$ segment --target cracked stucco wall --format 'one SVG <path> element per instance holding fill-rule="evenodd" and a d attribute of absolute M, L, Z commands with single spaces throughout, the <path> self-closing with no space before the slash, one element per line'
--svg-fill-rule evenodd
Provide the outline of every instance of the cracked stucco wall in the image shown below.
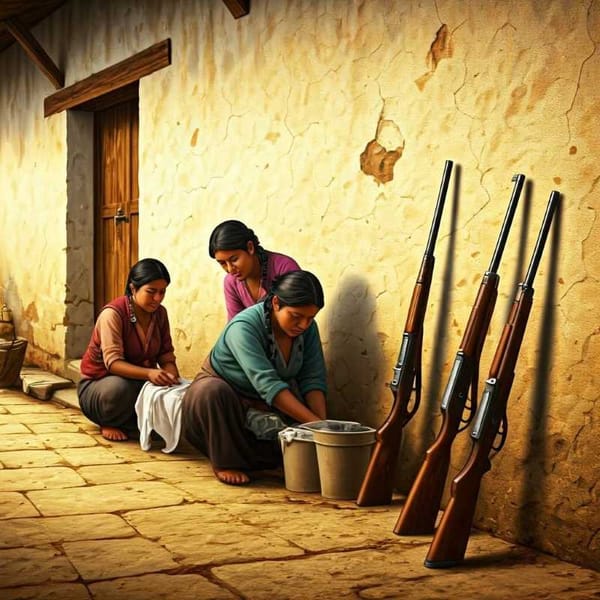
<path fill-rule="evenodd" d="M 505 538 L 526 543 L 590 567 L 600 565 L 599 404 L 600 340 L 599 327 L 600 262 L 598 236 L 600 21 L 599 0 L 443 1 L 255 0 L 249 16 L 235 21 L 221 2 L 95 1 L 84 4 L 70 2 L 34 30 L 44 46 L 66 72 L 67 85 L 170 36 L 173 44 L 173 65 L 140 81 L 140 253 L 165 260 L 174 279 L 166 300 L 182 372 L 191 377 L 224 323 L 221 270 L 207 256 L 208 233 L 222 220 L 236 216 L 255 228 L 265 247 L 288 253 L 323 280 L 327 303 L 319 318 L 329 367 L 331 415 L 379 425 L 390 409 L 390 379 L 446 158 L 456 163 L 436 251 L 437 262 L 425 327 L 423 406 L 404 431 L 397 483 L 406 492 L 439 425 L 439 400 L 483 273 L 487 268 L 512 187 L 511 176 L 520 171 L 529 178 L 501 264 L 499 298 L 482 357 L 481 379 L 487 372 L 518 281 L 523 277 L 551 189 L 563 192 L 561 210 L 538 271 L 534 304 L 509 401 L 509 440 L 484 479 L 475 523 Z M 15 46 L 0 55 L 0 176 L 5 188 L 0 210 L 0 284 L 16 315 L 20 333 L 31 339 L 30 359 L 54 366 L 64 354 L 66 261 L 66 115 L 42 119 L 42 101 L 54 90 Z M 453 475 L 463 464 L 470 444 L 464 433 L 456 441 L 452 464 Z"/>

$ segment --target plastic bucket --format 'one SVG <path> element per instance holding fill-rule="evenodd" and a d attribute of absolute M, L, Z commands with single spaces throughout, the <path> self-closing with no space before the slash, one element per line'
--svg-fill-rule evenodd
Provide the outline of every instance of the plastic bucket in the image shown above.
<path fill-rule="evenodd" d="M 278 433 L 281 446 L 283 458 L 285 486 L 288 490 L 296 492 L 320 492 L 320 483 L 317 456 L 312 431 L 305 429 L 289 427 Z"/>
<path fill-rule="evenodd" d="M 342 499 L 351 500 L 356 499 L 366 472 L 375 440 L 376 431 L 372 428 L 355 422 L 347 421 L 324 420 L 304 424 L 302 427 L 306 428 L 313 432 L 316 449 L 322 496 L 333 499 Z"/>

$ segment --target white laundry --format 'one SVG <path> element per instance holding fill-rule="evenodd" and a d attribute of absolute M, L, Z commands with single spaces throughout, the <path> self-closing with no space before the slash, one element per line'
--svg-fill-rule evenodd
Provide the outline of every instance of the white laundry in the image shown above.
<path fill-rule="evenodd" d="M 165 440 L 165 447 L 161 450 L 166 453 L 172 452 L 176 447 L 180 439 L 182 402 L 183 396 L 191 381 L 180 377 L 180 384 L 173 386 L 158 386 L 147 381 L 139 392 L 135 406 L 140 434 L 140 447 L 147 452 L 151 446 L 150 435 L 153 430 Z"/>

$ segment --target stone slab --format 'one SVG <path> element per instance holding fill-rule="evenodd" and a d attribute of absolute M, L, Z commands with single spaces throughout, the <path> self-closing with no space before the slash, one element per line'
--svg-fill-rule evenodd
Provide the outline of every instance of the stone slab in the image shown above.
<path fill-rule="evenodd" d="M 69 489 L 68 495 L 61 490 L 45 490 L 28 492 L 28 497 L 44 516 L 49 516 L 114 512 L 180 504 L 189 497 L 174 487 L 166 483 L 155 481 L 146 481 L 142 482 L 119 483 Z"/>
<path fill-rule="evenodd" d="M 78 574 L 64 555 L 58 550 L 50 545 L 32 548 L 17 548 L 0 550 L 0 587 L 12 587 L 19 585 L 41 584 L 47 582 L 71 582 L 78 579 Z"/>
<path fill-rule="evenodd" d="M 84 466 L 78 468 L 79 475 L 85 479 L 88 483 L 97 485 L 102 484 L 149 480 L 155 479 L 153 476 L 140 467 L 140 463 L 130 464 L 123 463 L 123 464 Z M 167 467 L 173 465 L 173 463 L 167 463 Z"/>
<path fill-rule="evenodd" d="M 261 562 L 215 567 L 212 572 L 221 580 L 240 592 L 240 596 L 260 600 L 279 598 L 293 599 L 312 598 L 310 600 L 408 598 L 412 600 L 447 600 L 451 598 L 484 598 L 488 600 L 504 600 L 508 597 L 535 600 L 540 598 L 540 575 L 544 578 L 543 586 L 545 597 L 573 600 L 600 589 L 600 573 L 585 569 L 574 568 L 572 576 L 566 579 L 560 569 L 560 561 L 541 555 L 536 555 L 527 549 L 513 546 L 485 535 L 472 541 L 470 546 L 475 555 L 487 555 L 494 568 L 485 570 L 485 577 L 473 575 L 484 563 L 474 561 L 456 569 L 427 569 L 422 565 L 429 544 L 399 546 L 391 545 L 371 549 L 309 556 L 300 560 Z M 519 564 L 518 576 L 513 568 Z"/>
<path fill-rule="evenodd" d="M 184 481 L 201 483 L 200 478 L 209 477 L 214 479 L 212 468 L 208 460 L 204 457 L 199 457 L 195 460 L 167 461 L 148 461 L 136 463 L 136 468 L 159 479 L 167 479 L 172 483 Z"/>
<path fill-rule="evenodd" d="M 129 538 L 117 540 L 100 540 L 63 543 L 63 547 L 68 558 L 85 580 L 96 580 L 150 573 L 178 567 L 178 563 L 173 560 L 171 553 L 155 542 L 149 540 L 137 538 Z"/>
<path fill-rule="evenodd" d="M 59 488 L 60 489 L 86 485 L 87 483 L 77 472 L 70 468 L 66 467 L 53 467 L 41 468 L 4 469 L 0 471 L 0 489 L 6 491 L 25 491 L 42 489 Z"/>
<path fill-rule="evenodd" d="M 75 359 L 68 362 L 66 366 L 66 370 L 65 374 L 67 378 L 72 380 L 76 385 L 81 379 L 81 370 L 80 372 L 81 359 Z"/>
<path fill-rule="evenodd" d="M 81 584 L 49 584 L 42 586 L 24 586 L 12 589 L 2 589 L 2 596 L 3 600 L 90 600 L 91 597 L 86 587 Z"/>
<path fill-rule="evenodd" d="M 73 466 L 112 464 L 125 462 L 123 458 L 118 457 L 107 448 L 98 445 L 93 447 L 81 448 L 64 448 L 56 449 L 57 454 L 61 456 L 63 460 Z M 0 454 L 0 461 L 2 460 Z"/>
<path fill-rule="evenodd" d="M 38 434 L 53 433 L 76 433 L 81 431 L 82 429 L 80 425 L 76 423 L 63 422 L 51 423 L 29 423 L 28 421 L 27 426 L 31 431 Z M 1 426 L 0 427 L 0 433 L 1 431 Z"/>
<path fill-rule="evenodd" d="M 71 515 L 63 517 L 35 518 L 26 518 L 12 519 L 4 521 L 0 530 L 0 547 L 6 548 L 24 546 L 37 546 L 45 544 L 58 544 L 68 541 L 76 541 L 131 537 L 136 535 L 136 531 L 118 515 L 108 514 L 93 514 L 91 515 Z"/>
<path fill-rule="evenodd" d="M 34 423 L 61 423 L 70 421 L 69 414 L 55 411 L 38 414 L 10 414 L 0 406 L 0 424 L 28 423 L 27 425 Z M 3 409 L 6 412 L 2 412 Z"/>
<path fill-rule="evenodd" d="M 24 517 L 39 516 L 39 513 L 27 498 L 25 495 L 17 492 L 0 492 L 0 519 L 10 519 Z"/>
<path fill-rule="evenodd" d="M 21 423 L 8 423 L 4 424 L 0 424 L 0 437 L 8 434 L 23 433 L 30 433 L 34 430 L 30 427 L 28 427 Z"/>
<path fill-rule="evenodd" d="M 63 388 L 72 387 L 73 381 L 35 367 L 26 367 L 21 369 L 22 388 L 23 392 L 35 398 L 42 400 L 49 400 L 55 391 Z"/>
<path fill-rule="evenodd" d="M 42 449 L 46 448 L 45 444 L 39 437 L 31 433 L 26 434 L 12 434 L 0 437 L 0 452 L 19 450 L 29 450 Z"/>
<path fill-rule="evenodd" d="M 64 389 L 61 389 L 54 391 L 51 398 L 53 402 L 56 402 L 65 406 L 80 409 L 79 400 L 76 388 L 68 388 Z"/>
<path fill-rule="evenodd" d="M 0 461 L 5 467 L 10 468 L 35 467 L 40 467 L 64 464 L 65 462 L 64 458 L 52 450 L 22 450 L 18 451 L 0 452 Z"/>
<path fill-rule="evenodd" d="M 72 433 L 66 432 L 52 432 L 50 433 L 38 434 L 38 438 L 42 440 L 46 447 L 51 449 L 74 448 L 79 448 L 96 446 L 97 444 L 96 440 L 91 436 L 85 433 L 80 433 L 76 432 Z"/>
<path fill-rule="evenodd" d="M 226 504 L 212 505 L 204 503 L 194 503 L 178 506 L 142 511 L 132 511 L 122 515 L 130 524 L 145 537 L 156 539 L 166 548 L 179 558 L 183 565 L 203 565 L 259 559 L 266 560 L 303 555 L 304 551 L 292 540 L 285 539 L 269 528 L 251 525 L 231 512 Z"/>
<path fill-rule="evenodd" d="M 3 407 L 7 409 L 9 414 L 14 414 L 27 415 L 31 414 L 54 413 L 56 410 L 56 406 L 52 403 L 38 403 L 36 404 L 30 403 L 24 404 L 6 405 Z"/>
<path fill-rule="evenodd" d="M 308 552 L 320 552 L 341 549 L 353 549 L 385 543 L 397 543 L 403 540 L 392 532 L 399 510 L 394 506 L 372 508 L 368 511 L 358 507 L 353 503 L 346 503 L 338 505 L 323 502 L 312 504 L 285 503 L 284 505 L 271 504 L 263 505 L 259 512 L 251 504 L 228 504 L 228 512 L 232 519 L 240 520 L 246 524 L 255 526 L 259 530 L 267 530 L 272 534 L 291 541 Z M 345 532 L 341 537 L 340 532 Z"/>
<path fill-rule="evenodd" d="M 89 588 L 95 600 L 112 600 L 119 598 L 130 600 L 148 600 L 151 596 L 153 600 L 196 600 L 201 599 L 226 600 L 240 597 L 209 581 L 200 575 L 177 575 L 155 574 L 119 579 L 91 584 Z"/>

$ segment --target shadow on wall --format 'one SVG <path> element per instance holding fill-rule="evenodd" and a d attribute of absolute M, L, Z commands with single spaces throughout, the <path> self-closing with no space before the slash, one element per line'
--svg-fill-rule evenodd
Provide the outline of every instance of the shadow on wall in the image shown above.
<path fill-rule="evenodd" d="M 327 353 L 327 362 L 329 366 L 329 383 L 328 412 L 329 418 L 356 421 L 372 426 L 378 426 L 383 419 L 380 413 L 382 400 L 380 391 L 383 387 L 383 365 L 385 361 L 376 328 L 375 313 L 376 309 L 374 295 L 370 292 L 367 280 L 359 275 L 350 275 L 342 280 L 331 303 L 337 307 L 327 323 L 330 332 Z"/>
<path fill-rule="evenodd" d="M 537 346 L 539 350 L 535 372 L 535 386 L 533 392 L 532 407 L 529 413 L 529 422 L 526 429 L 530 433 L 524 454 L 523 485 L 518 506 L 520 507 L 516 530 L 517 540 L 528 545 L 536 545 L 544 526 L 539 519 L 539 504 L 544 501 L 545 495 L 546 469 L 548 438 L 547 424 L 548 418 L 548 400 L 553 396 L 550 389 L 550 374 L 553 367 L 552 363 L 556 325 L 556 304 L 557 300 L 556 285 L 558 274 L 559 251 L 562 219 L 562 202 L 558 205 L 553 224 L 551 252 L 549 257 L 545 296 L 543 300 L 542 314 Z M 564 456 L 554 454 L 552 461 L 558 461 L 566 458 L 568 444 L 564 444 Z"/>
<path fill-rule="evenodd" d="M 406 427 L 401 452 L 398 475 L 396 479 L 398 490 L 408 491 L 421 465 L 425 453 L 435 438 L 435 422 L 438 414 L 442 388 L 442 372 L 447 354 L 446 344 L 448 336 L 452 283 L 455 263 L 455 250 L 461 178 L 461 166 L 454 164 L 453 187 L 448 244 L 443 265 L 437 264 L 433 277 L 441 280 L 439 298 L 430 298 L 428 310 L 425 317 L 424 328 L 424 340 L 435 340 L 430 349 L 424 348 L 423 357 L 430 353 L 429 370 L 423 377 L 426 393 L 422 395 L 421 404 L 414 418 L 415 423 L 409 422 Z M 426 330 L 435 322 L 433 335 L 428 335 Z M 441 276 L 437 270 L 443 268 Z"/>

